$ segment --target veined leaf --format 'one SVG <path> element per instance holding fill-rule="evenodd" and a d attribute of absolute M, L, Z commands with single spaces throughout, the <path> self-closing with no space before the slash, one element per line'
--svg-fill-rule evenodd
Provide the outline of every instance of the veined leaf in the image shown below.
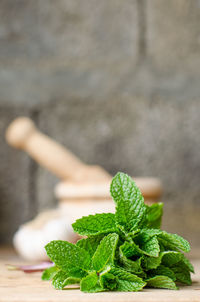
<path fill-rule="evenodd" d="M 164 251 L 159 254 L 159 257 L 155 258 L 156 257 L 151 257 L 143 256 L 142 263 L 142 264 L 146 270 L 155 269 L 161 264 L 170 268 L 177 264 L 178 262 L 183 261 L 189 271 L 194 272 L 194 270 L 193 266 L 187 258 L 181 252 L 173 251 Z"/>
<path fill-rule="evenodd" d="M 56 240 L 57 241 L 52 241 L 45 246 L 45 247 L 47 254 L 50 258 L 58 267 L 67 272 L 78 271 L 81 273 L 81 270 L 86 271 L 89 269 L 91 260 L 89 253 L 83 249 L 73 244 L 66 241 Z"/>
<path fill-rule="evenodd" d="M 146 242 L 144 241 L 141 242 L 140 248 L 143 252 L 145 254 L 149 256 L 156 257 L 160 256 L 159 255 L 160 250 L 159 243 L 155 235 L 154 237 L 152 237 L 147 241 Z"/>
<path fill-rule="evenodd" d="M 118 284 L 118 277 L 115 276 L 109 272 L 105 272 L 100 274 L 100 283 L 101 287 L 109 290 L 115 290 Z"/>
<path fill-rule="evenodd" d="M 59 268 L 55 266 L 51 267 L 50 267 L 44 270 L 42 274 L 42 280 L 51 280 L 59 270 Z"/>
<path fill-rule="evenodd" d="M 89 236 L 94 235 L 104 234 L 114 232 L 118 232 L 115 221 L 115 215 L 111 213 L 103 213 L 101 214 L 97 214 L 93 215 L 85 216 L 77 220 L 76 221 L 76 222 L 72 224 L 72 226 L 75 232 L 81 235 Z"/>
<path fill-rule="evenodd" d="M 133 256 L 141 256 L 143 255 L 143 251 L 139 248 L 139 246 L 134 243 L 136 242 L 129 242 L 125 241 L 123 245 L 121 245 L 121 248 L 120 246 L 122 253 L 123 251 L 124 256 L 128 257 L 129 258 Z"/>
<path fill-rule="evenodd" d="M 173 270 L 173 271 L 176 277 L 177 281 L 188 285 L 192 285 L 190 284 L 192 283 L 190 273 L 187 266 L 182 261 L 178 263 L 174 266 L 170 268 Z"/>
<path fill-rule="evenodd" d="M 90 255 L 91 259 L 92 258 L 100 242 L 103 238 L 103 235 L 98 235 L 96 236 L 92 236 L 85 239 L 84 238 L 79 240 L 80 241 L 77 241 L 76 245 L 81 248 L 82 248 L 87 251 Z"/>
<path fill-rule="evenodd" d="M 149 228 L 151 229 L 149 229 L 145 228 L 141 230 L 138 235 L 140 239 L 139 240 L 147 242 L 145 241 L 148 241 L 151 237 L 156 236 L 162 234 L 162 231 L 158 229 Z"/>
<path fill-rule="evenodd" d="M 138 291 L 142 289 L 146 284 L 147 283 L 143 281 L 142 278 L 139 277 L 126 271 L 126 270 L 119 268 L 113 267 L 111 271 L 109 272 L 111 273 L 117 277 L 118 277 L 118 284 L 116 290 L 119 291 Z"/>
<path fill-rule="evenodd" d="M 123 250 L 123 246 L 119 248 L 119 256 L 120 262 L 126 270 L 132 273 L 137 274 L 142 272 L 141 262 L 141 258 L 138 259 L 134 261 L 129 259 L 124 255 Z"/>
<path fill-rule="evenodd" d="M 161 253 L 161 257 L 162 263 L 163 264 L 166 266 L 170 267 L 174 265 L 180 261 L 182 260 L 183 254 L 179 252 L 175 251 L 165 251 Z"/>
<path fill-rule="evenodd" d="M 158 266 L 156 269 L 151 270 L 148 272 L 148 276 L 155 277 L 153 276 L 161 275 L 166 276 L 173 280 L 174 281 L 176 281 L 176 277 L 172 269 L 169 268 L 163 265 Z"/>
<path fill-rule="evenodd" d="M 189 252 L 190 250 L 190 246 L 189 242 L 180 236 L 176 234 L 171 234 L 164 231 L 162 231 L 162 233 L 158 235 L 162 240 L 162 242 L 166 248 L 172 249 L 173 251 L 173 249 L 178 250 L 176 249 L 181 250 L 185 252 Z"/>
<path fill-rule="evenodd" d="M 116 204 L 116 220 L 118 225 L 122 227 L 126 232 L 137 229 L 141 224 L 142 226 L 145 216 L 146 208 L 144 204 L 144 199 L 139 189 L 136 185 L 134 181 L 127 174 L 121 173 L 117 173 L 113 179 L 110 188 L 111 195 Z"/>
<path fill-rule="evenodd" d="M 160 288 L 171 289 L 175 289 L 173 290 L 177 289 L 175 282 L 173 280 L 166 276 L 157 276 L 150 278 L 146 280 L 147 284 L 147 286 L 151 287 Z"/>
<path fill-rule="evenodd" d="M 163 213 L 163 203 L 156 203 L 150 206 L 145 206 L 147 207 L 146 216 L 145 226 L 149 228 L 160 228 L 161 224 L 162 217 Z"/>
<path fill-rule="evenodd" d="M 194 268 L 193 266 L 187 258 L 181 252 L 173 251 L 166 251 L 161 253 L 162 261 L 163 264 L 169 267 L 171 267 L 175 265 L 180 262 L 183 262 L 186 269 L 187 270 L 194 273 Z"/>
<path fill-rule="evenodd" d="M 194 273 L 194 268 L 190 261 L 189 262 L 189 258 L 188 260 L 184 255 L 181 256 L 183 256 L 182 260 L 189 270 L 190 272 Z"/>
<path fill-rule="evenodd" d="M 99 283 L 99 279 L 96 273 L 97 272 L 92 272 L 81 280 L 80 287 L 81 291 L 91 293 L 105 291 L 105 289 L 101 287 Z"/>
<path fill-rule="evenodd" d="M 161 263 L 162 256 L 161 258 L 160 254 L 159 257 L 152 257 L 144 255 L 142 259 L 142 265 L 146 271 L 153 269 L 156 269 Z"/>
<path fill-rule="evenodd" d="M 106 236 L 101 241 L 93 256 L 92 261 L 92 265 L 95 271 L 96 270 L 98 272 L 102 271 L 105 267 L 106 265 L 111 264 L 113 263 L 114 259 L 115 252 L 119 237 L 117 234 L 113 233 Z"/>
<path fill-rule="evenodd" d="M 53 285 L 56 289 L 63 289 L 63 284 L 65 280 L 69 277 L 69 274 L 68 273 L 61 270 L 53 277 L 52 283 Z"/>
<path fill-rule="evenodd" d="M 70 277 L 69 274 L 63 271 L 59 271 L 54 277 L 52 282 L 53 286 L 57 289 L 62 290 L 65 286 L 73 284 L 77 284 L 81 282 L 79 281 L 82 279 L 78 278 Z"/>

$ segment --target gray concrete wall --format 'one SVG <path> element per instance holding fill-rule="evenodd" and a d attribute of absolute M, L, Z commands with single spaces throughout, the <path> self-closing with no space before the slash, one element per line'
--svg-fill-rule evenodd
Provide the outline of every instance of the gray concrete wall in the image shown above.
<path fill-rule="evenodd" d="M 99 1 L 95 0 L 55 0 L 0 1 L 0 131 L 1 135 L 0 164 L 0 242 L 10 242 L 13 233 L 20 224 L 34 216 L 39 210 L 57 205 L 53 193 L 53 185 L 59 180 L 48 172 L 38 166 L 22 152 L 14 150 L 7 146 L 4 140 L 4 132 L 6 127 L 13 118 L 19 115 L 26 115 L 33 118 L 41 130 L 65 145 L 87 163 L 101 165 L 113 174 L 120 170 L 136 176 L 153 176 L 160 177 L 163 183 L 165 208 L 164 226 L 167 230 L 181 234 L 192 241 L 193 247 L 199 247 L 200 217 L 200 138 L 199 134 L 200 124 L 200 34 L 200 2 L 181 0 L 176 1 L 114 0 Z"/>

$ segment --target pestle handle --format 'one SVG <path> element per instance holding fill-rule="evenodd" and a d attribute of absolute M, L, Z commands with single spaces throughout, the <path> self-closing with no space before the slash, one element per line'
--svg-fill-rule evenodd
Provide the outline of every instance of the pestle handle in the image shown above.
<path fill-rule="evenodd" d="M 9 144 L 17 149 L 21 149 L 25 151 L 34 159 L 41 165 L 43 166 L 60 178 L 63 179 L 70 179 L 74 181 L 82 182 L 93 181 L 102 181 L 110 179 L 110 175 L 102 168 L 98 166 L 90 166 L 85 164 L 73 154 L 61 145 L 39 131 L 36 127 L 32 120 L 26 117 L 19 117 L 12 122 L 8 128 L 6 132 L 6 139 Z"/>

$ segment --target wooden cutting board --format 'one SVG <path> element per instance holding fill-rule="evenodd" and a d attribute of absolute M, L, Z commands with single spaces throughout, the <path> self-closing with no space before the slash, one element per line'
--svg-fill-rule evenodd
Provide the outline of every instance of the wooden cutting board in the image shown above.
<path fill-rule="evenodd" d="M 13 252 L 6 249 L 0 249 L 0 302 L 200 302 L 200 260 L 194 260 L 192 261 L 195 267 L 196 274 L 192 276 L 193 282 L 192 286 L 187 286 L 181 287 L 179 291 L 155 289 L 146 289 L 140 292 L 130 292 L 126 293 L 116 292 L 110 292 L 91 294 L 82 293 L 79 289 L 66 289 L 62 291 L 55 290 L 52 286 L 50 282 L 41 281 L 41 273 L 26 274 L 20 271 L 8 271 L 5 265 L 6 263 L 13 264 L 23 263 L 13 254 Z"/>

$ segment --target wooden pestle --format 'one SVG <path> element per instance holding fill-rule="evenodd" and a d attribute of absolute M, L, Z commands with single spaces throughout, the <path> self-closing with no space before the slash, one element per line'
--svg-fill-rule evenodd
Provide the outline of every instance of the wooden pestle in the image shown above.
<path fill-rule="evenodd" d="M 104 169 L 99 166 L 95 165 L 87 165 L 85 164 L 73 154 L 68 150 L 39 131 L 36 127 L 32 120 L 26 117 L 19 117 L 12 122 L 8 128 L 6 132 L 6 139 L 9 144 L 14 147 L 25 151 L 34 159 L 40 164 L 46 168 L 58 177 L 64 180 L 68 180 L 69 179 L 76 182 L 99 182 L 109 180 L 112 178 Z"/>

